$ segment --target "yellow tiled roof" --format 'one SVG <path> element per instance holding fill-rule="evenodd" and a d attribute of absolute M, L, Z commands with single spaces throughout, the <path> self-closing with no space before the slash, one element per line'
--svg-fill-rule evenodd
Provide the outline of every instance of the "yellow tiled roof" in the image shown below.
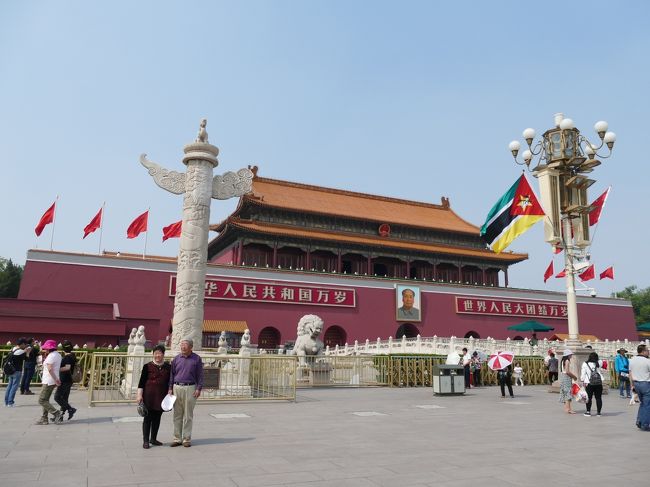
<path fill-rule="evenodd" d="M 218 320 L 203 320 L 203 333 L 219 333 L 222 331 L 237 333 L 243 333 L 248 327 L 246 321 Z"/>
<path fill-rule="evenodd" d="M 430 229 L 434 229 L 478 235 L 480 228 L 464 220 L 451 210 L 448 199 L 443 197 L 440 205 L 322 187 L 265 178 L 255 176 L 253 180 L 252 192 L 244 196 L 241 200 L 264 206 L 367 220 L 383 223 L 391 223 Z"/>

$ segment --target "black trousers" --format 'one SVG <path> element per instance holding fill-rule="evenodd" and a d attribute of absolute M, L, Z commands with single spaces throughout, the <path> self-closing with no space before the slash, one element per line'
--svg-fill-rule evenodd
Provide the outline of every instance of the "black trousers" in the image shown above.
<path fill-rule="evenodd" d="M 69 402 L 68 403 L 72 382 L 68 383 L 61 383 L 57 388 L 55 393 L 54 398 L 57 403 L 61 407 L 61 411 L 65 412 L 71 409 Z"/>
<path fill-rule="evenodd" d="M 553 372 L 549 371 L 548 374 L 549 384 L 551 384 L 556 380 L 558 379 L 558 372 Z"/>
<path fill-rule="evenodd" d="M 507 386 L 509 393 L 510 396 L 513 396 L 513 390 L 510 377 L 506 376 L 506 377 L 499 378 L 499 384 L 501 392 L 502 397 L 505 397 L 505 386 Z"/>
<path fill-rule="evenodd" d="M 586 390 L 588 397 L 587 403 L 586 404 L 586 408 L 587 412 L 591 412 L 592 400 L 593 396 L 595 396 L 597 409 L 597 413 L 600 414 L 602 407 L 602 397 L 603 385 L 587 385 Z"/>
<path fill-rule="evenodd" d="M 25 362 L 20 387 L 21 393 L 23 393 L 30 390 L 30 384 L 35 372 L 35 363 L 31 363 Z"/>
<path fill-rule="evenodd" d="M 146 442 L 157 440 L 157 435 L 159 430 L 161 418 L 163 411 L 149 410 L 147 414 L 143 420 L 143 440 Z"/>

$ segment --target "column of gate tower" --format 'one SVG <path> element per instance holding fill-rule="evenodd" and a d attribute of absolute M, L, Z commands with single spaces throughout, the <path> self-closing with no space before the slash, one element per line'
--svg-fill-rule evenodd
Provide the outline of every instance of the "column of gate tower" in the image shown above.
<path fill-rule="evenodd" d="M 196 141 L 184 146 L 183 162 L 187 167 L 186 172 L 182 173 L 168 170 L 148 160 L 145 153 L 140 157 L 140 161 L 147 169 L 157 185 L 169 192 L 183 195 L 182 227 L 179 248 L 172 331 L 171 348 L 175 351 L 179 350 L 181 339 L 190 338 L 194 341 L 194 350 L 201 350 L 204 310 L 204 292 L 207 258 L 210 206 L 212 198 L 222 200 L 241 196 L 251 191 L 253 174 L 249 168 L 243 168 L 236 172 L 228 172 L 213 177 L 213 170 L 218 164 L 217 156 L 219 152 L 218 148 L 208 143 L 208 135 L 206 129 L 207 121 L 203 118 Z"/>

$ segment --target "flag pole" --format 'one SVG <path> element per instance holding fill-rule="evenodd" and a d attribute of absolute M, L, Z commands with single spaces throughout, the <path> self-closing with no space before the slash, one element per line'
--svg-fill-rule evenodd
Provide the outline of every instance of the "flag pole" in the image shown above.
<path fill-rule="evenodd" d="M 147 228 L 145 232 L 145 239 L 143 255 L 143 261 L 146 257 L 146 253 L 148 234 L 148 219 L 150 215 L 150 206 L 147 211 Z"/>
<path fill-rule="evenodd" d="M 98 250 L 98 255 L 101 255 L 101 245 L 103 233 L 103 226 L 105 214 L 105 201 L 104 201 L 102 206 L 101 221 L 100 230 L 100 234 Z"/>
<path fill-rule="evenodd" d="M 57 195 L 55 201 L 54 213 L 53 217 L 51 238 L 50 247 L 50 251 L 54 250 L 53 249 L 53 240 L 54 236 L 56 219 L 57 211 L 57 205 L 59 197 L 59 195 Z"/>

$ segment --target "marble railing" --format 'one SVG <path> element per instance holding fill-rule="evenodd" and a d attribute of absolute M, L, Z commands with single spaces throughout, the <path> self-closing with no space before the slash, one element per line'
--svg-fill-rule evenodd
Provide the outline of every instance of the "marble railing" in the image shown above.
<path fill-rule="evenodd" d="M 424 338 L 419 335 L 415 338 L 408 338 L 394 339 L 390 337 L 386 340 L 378 339 L 372 342 L 367 339 L 363 344 L 355 340 L 354 344 L 326 348 L 325 355 L 356 355 L 417 354 L 426 354 L 444 355 L 466 348 L 471 352 L 476 350 L 481 351 L 489 355 L 498 351 L 510 351 L 519 356 L 546 356 L 549 349 L 560 350 L 567 346 L 565 341 L 559 341 L 539 340 L 536 345 L 532 345 L 528 339 L 520 340 L 512 340 L 508 338 L 504 340 L 497 340 L 492 338 L 482 339 L 450 337 L 436 337 Z M 636 347 L 639 342 L 624 340 L 588 341 L 583 344 L 590 347 L 602 357 L 611 357 L 616 355 L 618 349 L 623 348 L 630 353 L 636 353 Z M 644 342 L 650 347 L 650 339 Z"/>

